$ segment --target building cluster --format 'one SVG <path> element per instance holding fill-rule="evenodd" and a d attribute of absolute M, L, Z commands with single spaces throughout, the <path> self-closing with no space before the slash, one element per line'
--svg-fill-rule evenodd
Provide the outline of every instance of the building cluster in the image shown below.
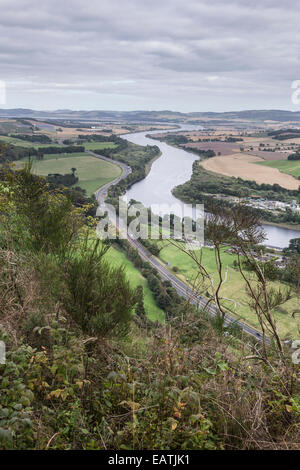
<path fill-rule="evenodd" d="M 300 213 L 300 205 L 294 200 L 290 202 L 286 202 L 271 200 L 264 199 L 257 195 L 253 195 L 246 197 L 241 198 L 224 195 L 214 195 L 219 199 L 227 200 L 231 202 L 236 204 L 241 202 L 249 206 L 259 209 L 273 211 L 285 211 L 289 209 L 297 213 Z"/>
<path fill-rule="evenodd" d="M 289 209 L 295 212 L 300 213 L 300 206 L 298 205 L 296 199 L 291 202 L 286 202 L 269 200 L 254 196 L 251 196 L 247 198 L 244 198 L 244 203 L 247 205 L 260 209 L 274 211 L 279 211 L 277 210 L 284 211 L 288 209 Z"/>
<path fill-rule="evenodd" d="M 281 254 L 281 250 L 278 248 L 279 249 L 272 248 L 272 252 L 264 251 L 259 252 L 252 250 L 251 253 L 253 257 L 257 262 L 264 263 L 272 261 L 275 263 L 278 268 L 283 269 L 286 267 L 287 258 Z M 225 251 L 226 252 L 233 255 L 238 253 L 240 248 L 236 247 L 232 247 Z"/>

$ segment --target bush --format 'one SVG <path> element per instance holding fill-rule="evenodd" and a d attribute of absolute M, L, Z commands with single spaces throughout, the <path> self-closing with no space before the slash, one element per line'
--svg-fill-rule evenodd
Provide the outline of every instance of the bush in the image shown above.
<path fill-rule="evenodd" d="M 12 205 L 10 212 L 8 215 L 6 228 L 14 240 L 15 245 L 37 252 L 41 251 L 63 255 L 66 250 L 84 223 L 84 209 L 75 209 L 70 199 L 60 192 L 49 190 L 48 186 L 45 180 L 32 174 L 30 165 L 27 165 L 23 170 L 7 173 L 6 178 L 11 188 L 10 201 Z"/>
<path fill-rule="evenodd" d="M 132 310 L 138 300 L 136 294 L 131 288 L 125 276 L 123 268 L 111 268 L 103 258 L 107 251 L 106 247 L 100 246 L 99 240 L 89 243 L 87 237 L 84 242 L 80 245 L 78 252 L 67 260 L 64 266 L 64 277 L 66 288 L 62 301 L 65 310 L 70 314 L 72 318 L 80 327 L 84 333 L 101 337 L 110 335 L 119 336 L 123 336 L 127 334 L 132 316 Z"/>

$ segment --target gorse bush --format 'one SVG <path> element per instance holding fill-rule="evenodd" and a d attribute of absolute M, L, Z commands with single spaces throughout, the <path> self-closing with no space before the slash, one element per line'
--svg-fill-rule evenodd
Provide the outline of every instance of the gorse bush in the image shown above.
<path fill-rule="evenodd" d="M 33 251 L 42 251 L 46 253 L 53 253 L 61 255 L 65 252 L 83 224 L 84 209 L 74 209 L 71 201 L 63 194 L 58 191 L 50 191 L 45 180 L 32 174 L 30 165 L 26 165 L 24 169 L 16 172 L 8 171 L 6 177 L 10 187 L 9 200 L 10 204 L 8 216 L 2 223 L 6 223 L 6 229 L 7 233 L 12 239 L 14 246 Z"/>
<path fill-rule="evenodd" d="M 111 268 L 104 258 L 108 247 L 101 246 L 99 240 L 91 241 L 87 235 L 79 246 L 77 252 L 67 259 L 64 265 L 64 280 L 66 288 L 62 301 L 64 308 L 81 328 L 84 333 L 97 336 L 105 336 L 109 334 L 120 336 L 127 334 L 132 314 L 132 309 L 137 301 L 137 296 L 130 286 L 125 277 L 123 268 Z"/>

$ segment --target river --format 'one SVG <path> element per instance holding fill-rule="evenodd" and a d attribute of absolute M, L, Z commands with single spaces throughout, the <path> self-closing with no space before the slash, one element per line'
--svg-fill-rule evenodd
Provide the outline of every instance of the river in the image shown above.
<path fill-rule="evenodd" d="M 150 171 L 146 178 L 132 186 L 126 193 L 127 200 L 133 199 L 142 203 L 147 207 L 151 206 L 154 213 L 156 212 L 155 205 L 157 204 L 161 205 L 166 204 L 173 206 L 173 212 L 177 215 L 182 216 L 184 210 L 185 215 L 192 215 L 192 210 L 172 195 L 172 188 L 189 180 L 192 174 L 192 166 L 194 161 L 198 159 L 198 155 L 174 147 L 162 142 L 148 138 L 146 135 L 149 135 L 169 131 L 156 131 L 135 133 L 124 135 L 125 139 L 133 143 L 144 146 L 149 145 L 158 145 L 161 151 L 161 157 L 154 161 Z M 269 225 L 263 225 L 266 235 L 265 245 L 281 248 L 287 247 L 291 238 L 300 238 L 300 231 Z M 186 125 L 181 125 L 180 130 L 194 131 L 202 128 L 198 126 Z"/>

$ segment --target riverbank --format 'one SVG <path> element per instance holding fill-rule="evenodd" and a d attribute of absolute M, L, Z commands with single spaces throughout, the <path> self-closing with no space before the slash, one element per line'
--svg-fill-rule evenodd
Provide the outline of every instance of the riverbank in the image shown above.
<path fill-rule="evenodd" d="M 160 157 L 152 160 L 151 167 L 143 179 L 136 183 L 134 181 L 127 193 L 128 200 L 133 199 L 142 202 L 145 207 L 149 207 L 154 204 L 167 204 L 175 208 L 175 214 L 182 217 L 182 212 L 181 208 L 185 202 L 185 212 L 188 210 L 187 205 L 190 201 L 186 193 L 185 198 L 179 198 L 176 191 L 176 198 L 172 193 L 175 188 L 190 180 L 193 174 L 193 163 L 199 160 L 199 156 L 193 152 L 171 145 L 159 140 L 151 138 L 151 133 L 147 132 L 127 134 L 123 138 L 139 145 L 145 146 L 157 143 L 160 149 Z M 278 246 L 280 248 L 288 247 L 290 239 L 299 237 L 300 225 L 293 225 L 288 223 L 264 221 L 263 222 L 267 235 L 266 245 Z M 175 206 L 179 207 L 179 211 L 177 214 Z M 223 184 L 226 177 L 222 178 Z M 201 188 L 196 192 L 201 192 Z"/>
<path fill-rule="evenodd" d="M 299 239 L 300 237 L 300 224 L 294 224 L 296 225 L 291 224 L 281 223 L 276 223 L 263 220 L 261 224 L 266 225 L 281 228 L 289 230 L 292 230 L 299 231 Z"/>
<path fill-rule="evenodd" d="M 206 170 L 217 174 L 218 175 L 234 178 L 240 178 L 246 181 L 254 181 L 259 185 L 265 184 L 266 180 L 271 185 L 276 184 L 288 190 L 298 191 L 300 182 L 294 177 L 280 171 L 276 168 L 265 166 L 257 169 L 255 164 L 265 162 L 262 158 L 252 155 L 245 154 L 244 152 L 237 152 L 231 155 L 224 155 L 206 159 L 201 161 L 201 165 Z"/>
<path fill-rule="evenodd" d="M 167 252 L 164 257 L 158 257 L 154 256 L 139 242 L 129 237 L 127 244 L 121 248 L 125 248 L 125 254 L 129 260 L 136 262 L 139 269 L 142 265 L 142 261 L 147 262 L 152 265 L 162 278 L 167 280 L 171 283 L 178 293 L 190 296 L 189 290 L 193 279 L 197 273 L 194 272 L 195 266 L 191 267 L 189 263 L 190 259 L 185 260 L 181 258 L 182 254 L 180 250 L 176 249 L 174 253 Z M 226 280 L 224 283 L 223 290 L 224 296 L 228 299 L 234 299 L 236 308 L 232 309 L 231 303 L 225 305 L 231 320 L 248 332 L 256 337 L 258 324 L 255 324 L 254 318 L 249 311 L 249 306 L 242 294 L 244 291 L 243 285 L 233 264 L 234 256 L 228 253 L 224 253 L 226 269 Z M 286 317 L 282 317 L 282 313 L 277 311 L 273 314 L 277 317 L 280 324 L 280 334 L 284 337 L 291 335 L 290 323 L 286 320 L 290 320 L 290 315 Z M 127 195 L 138 186 L 144 186 L 144 182 L 154 173 L 165 179 L 168 175 L 167 171 L 157 171 L 156 167 L 148 175 L 136 183 L 133 180 L 131 189 L 127 191 Z M 209 248 L 205 248 L 209 272 L 214 273 L 216 269 L 213 263 L 214 256 Z M 151 164 L 158 166 L 160 162 L 165 156 L 164 147 L 160 153 L 161 159 L 158 154 L 155 159 L 152 159 Z M 271 233 L 271 237 L 267 242 L 268 245 L 280 246 L 280 243 L 273 242 L 274 234 Z M 288 311 L 293 311 L 296 307 L 296 305 L 288 303 Z M 152 188 L 151 195 L 156 188 L 160 192 L 160 186 L 151 184 Z M 175 276 L 169 266 L 176 267 L 178 271 Z M 199 298 L 197 302 L 201 299 L 200 305 L 205 304 L 207 300 L 203 297 Z M 173 164 L 170 168 L 174 171 L 174 155 L 172 155 L 172 160 Z M 281 227 L 270 227 L 277 231 L 282 231 Z M 142 259 L 136 259 L 136 249 Z M 144 204 L 144 200 L 135 198 Z M 111 187 L 114 192 L 118 187 Z M 160 292 L 157 299 L 160 303 Z M 125 190 L 125 186 L 121 185 L 121 189 Z M 156 286 L 151 284 L 155 292 Z M 230 278 L 230 284 L 227 280 L 228 275 Z M 154 274 L 150 269 L 149 274 Z"/>
<path fill-rule="evenodd" d="M 152 165 L 157 159 L 161 157 L 162 153 L 161 150 L 158 155 L 157 155 L 145 165 L 145 177 L 150 173 L 152 166 Z"/>

